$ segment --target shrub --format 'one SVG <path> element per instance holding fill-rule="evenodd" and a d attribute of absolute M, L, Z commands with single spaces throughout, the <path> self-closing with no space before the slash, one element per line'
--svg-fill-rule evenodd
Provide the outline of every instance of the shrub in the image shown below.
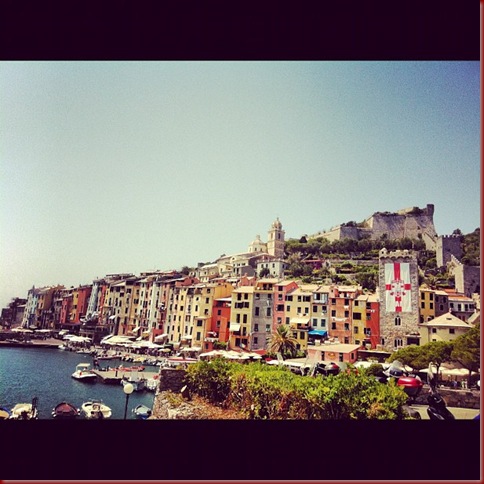
<path fill-rule="evenodd" d="M 393 383 L 381 384 L 369 373 L 352 369 L 334 376 L 323 377 L 319 376 L 313 378 L 294 374 L 288 368 L 268 365 L 259 362 L 246 364 L 232 363 L 222 360 L 215 360 L 211 362 L 202 362 L 189 366 L 188 377 L 192 390 L 214 403 L 220 403 L 240 409 L 249 419 L 404 419 L 405 415 L 402 408 L 407 399 L 405 392 Z"/>

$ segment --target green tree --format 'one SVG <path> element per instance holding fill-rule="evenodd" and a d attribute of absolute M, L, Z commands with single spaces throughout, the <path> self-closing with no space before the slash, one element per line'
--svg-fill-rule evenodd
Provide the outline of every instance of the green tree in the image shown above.
<path fill-rule="evenodd" d="M 392 362 L 398 360 L 403 364 L 411 367 L 414 369 L 419 369 L 424 368 L 428 366 L 429 362 L 428 356 L 425 351 L 424 346 L 410 345 L 405 347 L 401 348 L 395 352 L 388 358 L 388 362 Z"/>
<path fill-rule="evenodd" d="M 286 355 L 293 356 L 297 351 L 297 340 L 293 337 L 289 326 L 285 325 L 279 325 L 276 331 L 271 335 L 269 343 L 269 351 L 276 352 L 280 352 L 283 357 L 288 356 Z"/>
<path fill-rule="evenodd" d="M 453 350 L 451 354 L 452 361 L 456 361 L 469 370 L 468 381 L 469 386 L 471 382 L 471 371 L 478 371 L 480 367 L 480 324 L 478 323 L 464 334 L 460 336 L 453 341 Z"/>
<path fill-rule="evenodd" d="M 442 363 L 451 361 L 451 355 L 453 350 L 454 344 L 452 341 L 437 341 L 433 342 L 430 342 L 422 346 L 428 359 L 428 361 L 434 363 L 437 369 L 437 376 L 439 373 L 440 367 Z"/>

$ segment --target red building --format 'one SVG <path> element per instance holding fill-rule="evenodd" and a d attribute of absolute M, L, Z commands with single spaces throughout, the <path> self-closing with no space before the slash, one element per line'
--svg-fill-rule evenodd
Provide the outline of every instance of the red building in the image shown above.
<path fill-rule="evenodd" d="M 207 333 L 204 343 L 203 350 L 208 351 L 212 350 L 215 342 L 221 342 L 228 343 L 229 339 L 229 332 L 228 325 L 230 320 L 231 310 L 231 297 L 226 297 L 222 298 L 218 298 L 213 301 L 212 313 L 210 325 L 210 329 Z"/>
<path fill-rule="evenodd" d="M 329 326 L 328 328 L 330 337 L 338 339 L 340 343 L 347 344 L 351 343 L 352 333 L 352 317 L 353 301 L 361 292 L 354 286 L 332 286 L 329 295 Z"/>

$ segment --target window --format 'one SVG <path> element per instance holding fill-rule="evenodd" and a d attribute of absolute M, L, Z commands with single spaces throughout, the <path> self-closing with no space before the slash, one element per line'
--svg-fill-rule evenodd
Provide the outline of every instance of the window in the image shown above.
<path fill-rule="evenodd" d="M 433 303 L 429 303 L 429 307 L 432 311 L 433 308 L 434 310 Z"/>
<path fill-rule="evenodd" d="M 317 306 L 313 305 L 313 313 L 316 313 L 317 311 Z"/>
<path fill-rule="evenodd" d="M 286 317 L 285 322 L 287 324 L 289 324 L 290 320 L 290 318 L 288 317 Z"/>
<path fill-rule="evenodd" d="M 421 308 L 424 309 L 425 309 L 425 302 L 422 301 L 421 304 Z"/>
<path fill-rule="evenodd" d="M 344 305 L 349 305 L 349 299 L 346 299 L 345 297 L 344 301 Z"/>
<path fill-rule="evenodd" d="M 336 310 L 332 310 L 331 312 L 331 316 L 334 317 L 336 317 Z"/>
<path fill-rule="evenodd" d="M 288 306 L 290 305 L 286 306 L 286 311 L 289 312 L 290 310 L 290 306 Z"/>
<path fill-rule="evenodd" d="M 336 298 L 332 298 L 331 300 L 331 304 L 335 305 L 336 303 Z"/>
<path fill-rule="evenodd" d="M 401 319 L 398 315 L 396 318 L 395 316 L 395 326 L 400 326 L 401 324 Z"/>
<path fill-rule="evenodd" d="M 260 331 L 259 330 L 258 324 L 254 324 L 254 331 L 256 332 Z"/>
<path fill-rule="evenodd" d="M 257 345 L 258 343 L 258 337 L 254 337 L 253 340 L 254 345 Z"/>
<path fill-rule="evenodd" d="M 246 324 L 247 322 L 247 314 L 244 314 L 243 317 L 243 324 Z"/>
<path fill-rule="evenodd" d="M 385 345 L 385 339 L 383 338 L 381 338 L 381 345 Z"/>
<path fill-rule="evenodd" d="M 290 295 L 286 296 L 286 301 L 291 301 L 292 303 L 293 299 L 293 296 L 288 296 Z"/>
<path fill-rule="evenodd" d="M 300 339 L 304 340 L 305 338 L 305 333 L 303 332 L 299 332 L 299 339 Z"/>
<path fill-rule="evenodd" d="M 312 326 L 315 327 L 317 326 L 317 318 L 313 318 L 312 321 Z"/>
<path fill-rule="evenodd" d="M 403 346 L 403 342 L 401 338 L 395 338 L 394 341 L 394 347 L 397 348 Z"/>
<path fill-rule="evenodd" d="M 201 333 L 199 332 L 197 332 L 196 335 L 196 340 L 199 341 L 200 341 L 201 337 Z"/>
<path fill-rule="evenodd" d="M 444 309 L 444 307 L 441 303 L 439 306 L 440 311 L 443 311 Z"/>
<path fill-rule="evenodd" d="M 344 340 L 344 344 L 349 344 L 349 337 L 345 337 Z M 340 361 L 342 361 L 341 359 Z"/>
<path fill-rule="evenodd" d="M 335 330 L 336 330 L 336 323 L 334 322 L 332 322 L 332 329 Z"/>
<path fill-rule="evenodd" d="M 449 328 L 449 334 L 455 334 L 455 328 Z"/>
<path fill-rule="evenodd" d="M 208 303 L 209 305 L 209 298 L 207 297 L 205 301 L 207 305 Z"/>
<path fill-rule="evenodd" d="M 259 307 L 255 307 L 255 316 L 259 316 Z"/>
<path fill-rule="evenodd" d="M 271 309 L 269 306 L 266 311 L 266 315 L 269 316 L 271 316 Z"/>
<path fill-rule="evenodd" d="M 344 325 L 344 329 L 345 331 L 349 331 L 350 327 L 349 328 L 349 323 L 345 323 Z"/>
<path fill-rule="evenodd" d="M 266 324 L 266 332 L 270 332 L 271 329 L 270 324 Z"/>
<path fill-rule="evenodd" d="M 359 331 L 359 328 L 356 326 L 354 326 L 354 332 L 356 335 Z"/>
<path fill-rule="evenodd" d="M 280 312 L 284 311 L 284 305 L 277 305 L 277 311 L 282 311 Z"/>
<path fill-rule="evenodd" d="M 277 319 L 277 324 L 282 324 L 282 319 L 283 318 L 279 317 Z"/>
<path fill-rule="evenodd" d="M 220 320 L 217 320 L 216 324 L 217 328 L 220 328 L 221 323 Z"/>
<path fill-rule="evenodd" d="M 345 311 L 344 313 L 344 317 L 347 318 L 349 318 L 349 311 Z"/>
<path fill-rule="evenodd" d="M 197 320 L 197 327 L 199 327 L 203 326 L 203 320 Z"/>
<path fill-rule="evenodd" d="M 301 312 L 301 307 L 299 307 L 297 308 L 297 312 L 299 315 L 302 311 Z"/>
<path fill-rule="evenodd" d="M 221 309 L 220 308 L 217 312 L 217 315 L 221 315 L 222 313 Z"/>
<path fill-rule="evenodd" d="M 237 313 L 236 316 L 236 323 L 240 323 L 240 313 Z"/>
<path fill-rule="evenodd" d="M 437 329 L 436 328 L 432 328 L 432 333 L 435 333 L 433 334 L 437 333 Z"/>

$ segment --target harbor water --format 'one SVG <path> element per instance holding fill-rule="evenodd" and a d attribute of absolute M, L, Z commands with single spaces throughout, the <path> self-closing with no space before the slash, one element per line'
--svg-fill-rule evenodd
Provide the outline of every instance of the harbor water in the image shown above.
<path fill-rule="evenodd" d="M 31 403 L 33 397 L 38 397 L 39 419 L 50 419 L 53 408 L 62 401 L 66 401 L 74 405 L 79 409 L 84 402 L 94 399 L 101 400 L 112 409 L 112 419 L 124 419 L 126 397 L 121 384 L 105 384 L 100 381 L 90 382 L 79 381 L 71 377 L 78 363 L 93 363 L 92 355 L 47 348 L 22 348 L 0 347 L 0 406 L 10 410 L 18 403 Z M 128 400 L 127 420 L 136 418 L 132 411 L 137 405 L 142 404 L 152 408 L 154 397 L 154 392 L 144 390 L 131 393 Z M 118 359 L 99 361 L 102 367 L 128 366 L 135 365 Z M 146 366 L 146 370 L 156 371 L 158 367 Z"/>

